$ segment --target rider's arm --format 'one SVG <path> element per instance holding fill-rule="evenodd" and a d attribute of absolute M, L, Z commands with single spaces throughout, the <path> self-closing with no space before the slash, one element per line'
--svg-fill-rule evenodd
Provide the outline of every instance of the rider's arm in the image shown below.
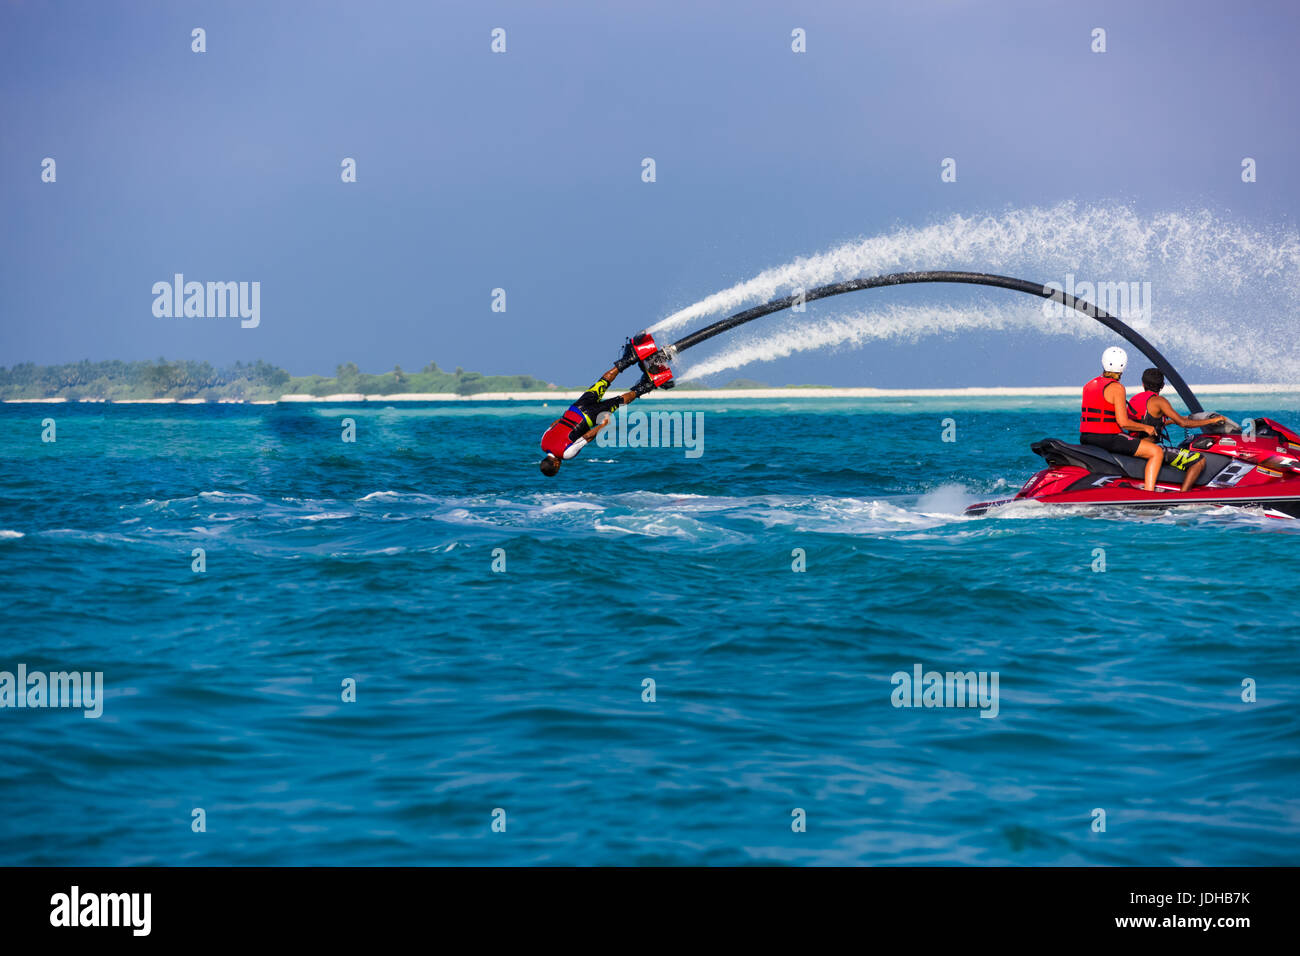
<path fill-rule="evenodd" d="M 612 413 L 614 409 L 628 404 L 636 398 L 637 394 L 633 391 L 628 391 L 618 397 L 601 402 L 600 413 Z M 613 419 L 607 418 L 582 435 L 583 439 L 590 440 Z"/>
<path fill-rule="evenodd" d="M 1181 427 L 1186 428 L 1202 427 L 1224 421 L 1224 417 L 1219 414 L 1206 419 L 1193 419 L 1184 417 L 1175 411 L 1170 403 L 1162 396 L 1156 396 L 1151 399 L 1152 404 L 1157 412 Z"/>
<path fill-rule="evenodd" d="M 1150 435 L 1154 436 L 1156 432 L 1155 427 L 1132 421 L 1129 416 L 1126 399 L 1126 393 L 1122 385 L 1117 382 L 1113 382 L 1105 388 L 1114 396 L 1112 400 L 1117 422 L 1121 429 L 1128 431 L 1143 431 Z M 1114 391 L 1110 391 L 1113 387 Z"/>

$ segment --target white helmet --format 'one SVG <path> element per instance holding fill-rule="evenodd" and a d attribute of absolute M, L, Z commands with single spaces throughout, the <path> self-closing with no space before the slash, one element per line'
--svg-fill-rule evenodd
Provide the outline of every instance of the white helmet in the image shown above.
<path fill-rule="evenodd" d="M 1126 352 L 1121 348 L 1112 346 L 1104 351 L 1102 358 L 1102 364 L 1105 372 L 1123 373 L 1127 365 L 1128 358 Z"/>

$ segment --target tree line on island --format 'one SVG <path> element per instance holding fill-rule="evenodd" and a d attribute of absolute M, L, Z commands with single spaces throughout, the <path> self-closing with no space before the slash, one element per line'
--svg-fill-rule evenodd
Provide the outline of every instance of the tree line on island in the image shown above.
<path fill-rule="evenodd" d="M 17 364 L 10 368 L 0 367 L 0 399 L 46 398 L 128 400 L 133 399 L 274 400 L 289 394 L 322 396 L 341 393 L 386 394 L 413 393 L 452 393 L 462 395 L 502 391 L 516 392 L 546 390 L 557 387 L 529 375 L 486 375 L 457 367 L 454 372 L 443 371 L 432 361 L 419 372 L 406 372 L 399 366 L 383 374 L 362 373 L 354 362 L 338 365 L 334 376 L 292 376 L 288 371 L 261 360 L 218 368 L 207 362 L 158 359 L 154 361 L 87 361 L 57 365 Z"/>
<path fill-rule="evenodd" d="M 6 368 L 0 365 L 0 399 L 135 400 L 151 399 L 273 401 L 287 395 L 321 396 L 340 394 L 389 395 L 407 393 L 435 393 L 467 396 L 488 392 L 521 392 L 554 390 L 561 387 L 527 375 L 487 375 L 457 367 L 453 373 L 442 370 L 432 361 L 418 372 L 406 372 L 399 366 L 383 374 L 362 373 L 354 362 L 338 365 L 334 376 L 293 376 L 286 370 L 261 360 L 218 368 L 207 362 L 159 359 L 151 361 L 83 361 L 58 365 L 22 363 Z M 762 382 L 738 378 L 720 387 L 728 389 L 769 387 Z M 701 390 L 707 386 L 683 381 L 678 387 Z"/>

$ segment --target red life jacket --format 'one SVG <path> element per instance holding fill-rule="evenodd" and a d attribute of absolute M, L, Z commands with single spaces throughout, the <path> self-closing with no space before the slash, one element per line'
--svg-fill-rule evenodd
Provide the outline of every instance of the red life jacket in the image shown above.
<path fill-rule="evenodd" d="M 553 455 L 558 458 L 563 458 L 564 453 L 572 442 L 569 437 L 574 429 L 580 424 L 586 424 L 586 417 L 572 405 L 565 413 L 550 426 L 542 436 L 541 445 L 543 451 Z"/>
<path fill-rule="evenodd" d="M 1158 393 L 1147 390 L 1137 394 L 1128 404 L 1128 411 L 1130 419 L 1134 422 L 1155 426 L 1157 433 L 1153 436 L 1149 436 L 1140 430 L 1129 430 L 1130 435 L 1140 438 L 1151 438 L 1158 441 L 1166 441 L 1166 417 L 1162 414 L 1156 414 L 1149 411 L 1151 399 L 1155 397 Z"/>
<path fill-rule="evenodd" d="M 1145 422 L 1149 401 L 1157 393 L 1150 391 L 1144 391 L 1135 395 L 1128 403 L 1128 416 L 1134 423 L 1158 424 L 1154 422 Z"/>
<path fill-rule="evenodd" d="M 1103 375 L 1091 380 L 1083 386 L 1080 432 L 1096 434 L 1118 434 L 1122 431 L 1117 421 L 1113 404 L 1105 400 L 1104 393 L 1107 386 L 1118 381 Z"/>

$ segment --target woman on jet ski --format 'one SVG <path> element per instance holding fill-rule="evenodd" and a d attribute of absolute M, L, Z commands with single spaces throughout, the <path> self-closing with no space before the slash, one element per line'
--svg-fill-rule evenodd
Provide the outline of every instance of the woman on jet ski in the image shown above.
<path fill-rule="evenodd" d="M 1169 401 L 1159 394 L 1165 384 L 1164 374 L 1157 368 L 1148 368 L 1142 375 L 1143 392 L 1138 393 L 1127 405 L 1128 416 L 1132 421 L 1155 427 L 1155 436 L 1163 440 L 1167 420 L 1184 428 L 1199 428 L 1227 421 L 1222 415 L 1215 415 L 1202 419 L 1186 418 L 1175 411 Z M 1206 460 L 1203 454 L 1186 448 L 1165 450 L 1165 463 L 1176 469 L 1186 472 L 1182 484 L 1181 491 L 1186 492 L 1193 487 L 1206 466 Z"/>
<path fill-rule="evenodd" d="M 1153 492 L 1164 458 L 1164 450 L 1157 442 L 1158 434 L 1155 425 L 1134 421 L 1130 418 L 1125 390 L 1119 381 L 1127 364 L 1127 353 L 1119 347 L 1110 347 L 1102 354 L 1103 373 L 1083 386 L 1080 432 L 1080 444 L 1096 446 L 1117 454 L 1123 454 L 1146 459 L 1144 475 L 1144 491 Z M 1138 438 L 1142 433 L 1148 438 Z"/>

